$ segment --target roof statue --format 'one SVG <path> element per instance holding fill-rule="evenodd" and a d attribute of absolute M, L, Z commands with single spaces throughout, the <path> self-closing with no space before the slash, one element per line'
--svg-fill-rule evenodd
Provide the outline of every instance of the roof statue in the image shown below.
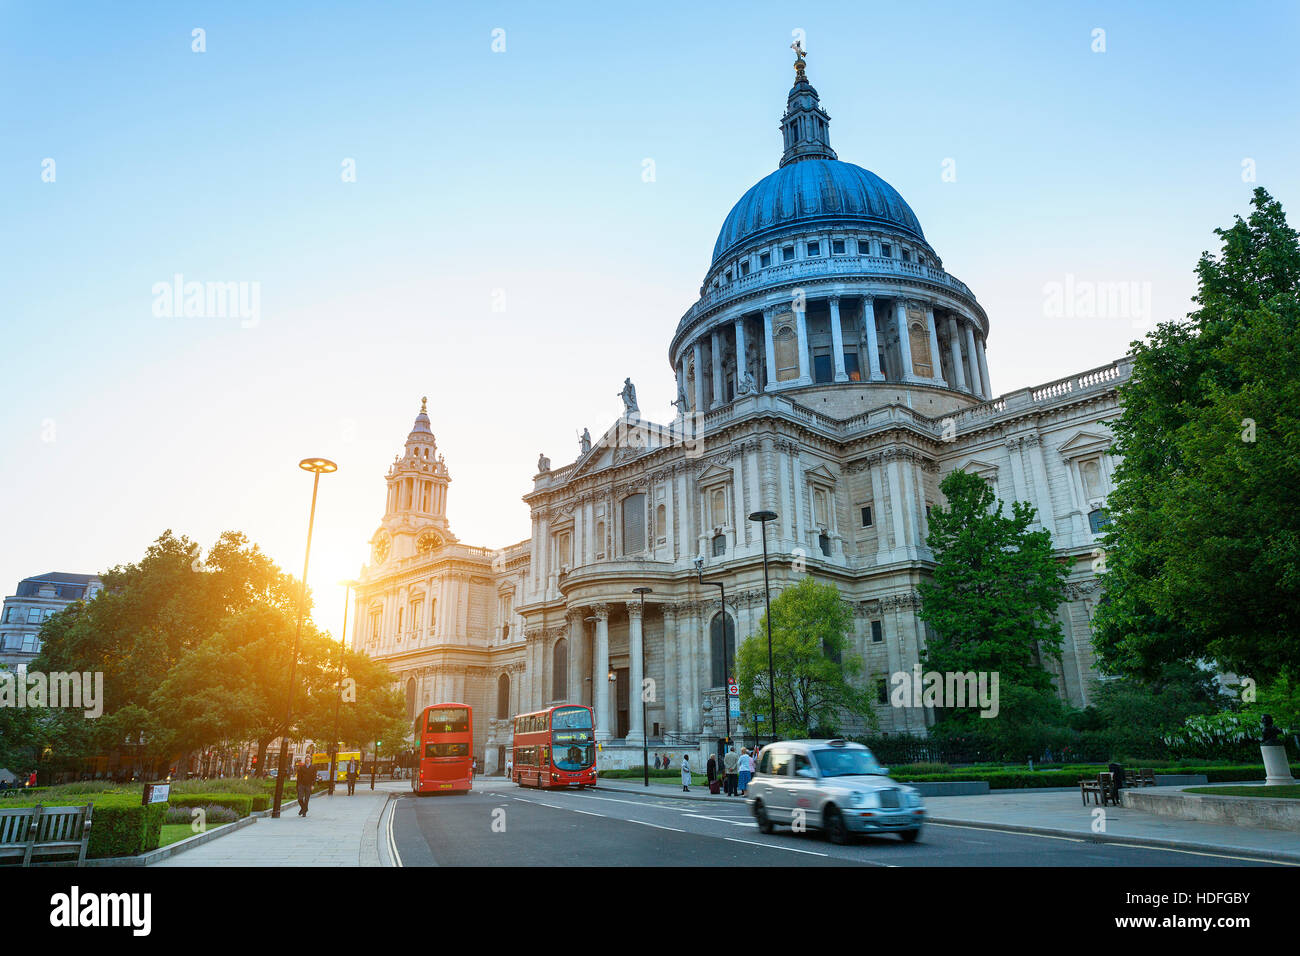
<path fill-rule="evenodd" d="M 635 387 L 628 376 L 625 380 L 624 386 L 619 394 L 623 401 L 625 406 L 625 416 L 631 417 L 635 415 L 639 415 Z"/>

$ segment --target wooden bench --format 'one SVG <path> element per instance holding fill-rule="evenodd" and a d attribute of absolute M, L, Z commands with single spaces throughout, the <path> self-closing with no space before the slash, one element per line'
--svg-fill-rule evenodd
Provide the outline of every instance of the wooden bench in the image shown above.
<path fill-rule="evenodd" d="M 1095 779 L 1089 778 L 1082 778 L 1079 782 L 1082 800 L 1085 806 L 1090 795 L 1094 797 L 1095 801 L 1098 805 L 1104 806 L 1112 803 L 1118 805 L 1119 802 L 1113 788 L 1113 774 L 1108 772 L 1098 773 Z"/>
<path fill-rule="evenodd" d="M 90 832 L 93 806 L 61 807 L 37 807 L 0 809 L 0 859 L 20 859 L 22 867 L 53 857 L 76 855 L 75 866 L 84 866 Z M 72 863 L 71 858 L 57 862 Z"/>
<path fill-rule="evenodd" d="M 1134 786 L 1144 787 L 1149 786 L 1153 787 L 1157 785 L 1153 769 L 1147 768 L 1139 769 Z"/>

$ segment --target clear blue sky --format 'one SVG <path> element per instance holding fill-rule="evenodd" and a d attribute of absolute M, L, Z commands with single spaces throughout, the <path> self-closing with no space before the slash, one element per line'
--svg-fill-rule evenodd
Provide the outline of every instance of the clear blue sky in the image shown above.
<path fill-rule="evenodd" d="M 538 452 L 567 463 L 583 426 L 598 435 L 618 414 L 621 379 L 632 376 L 647 416 L 668 420 L 674 387 L 665 349 L 679 318 L 695 299 L 719 227 L 732 203 L 779 160 L 778 122 L 792 77 L 791 30 L 805 30 L 810 77 L 832 117 L 831 140 L 841 158 L 875 170 L 907 198 L 949 271 L 971 285 L 990 315 L 989 366 L 997 392 L 1043 382 L 1115 359 L 1140 332 L 1130 320 L 1045 318 L 1043 284 L 1063 280 L 1149 282 L 1157 320 L 1187 312 L 1196 257 L 1249 201 L 1242 160 L 1300 222 L 1300 99 L 1297 3 L 1176 3 L 1134 12 L 1128 4 L 818 4 L 799 14 L 787 4 L 375 4 L 311 3 L 4 4 L 0 9 L 0 270 L 6 363 L 0 417 L 1 588 L 39 571 L 95 571 L 133 559 L 167 526 L 209 544 L 223 528 L 240 528 L 298 574 L 311 480 L 294 466 L 304 455 L 332 456 L 342 469 L 323 482 L 312 576 L 325 626 L 337 630 L 342 594 L 332 582 L 357 570 L 383 508 L 383 474 L 427 393 L 434 430 L 453 474 L 449 517 L 462 540 L 495 547 L 528 536 L 526 493 Z M 155 317 L 151 288 L 180 272 L 187 280 L 260 282 L 261 319 Z M 206 30 L 206 53 L 191 53 L 193 28 Z M 1105 29 L 1106 52 L 1093 53 L 1093 28 Z M 505 29 L 505 53 L 492 52 L 493 29 Z M 342 161 L 351 158 L 357 182 L 341 182 Z M 55 182 L 41 182 L 44 159 L 55 160 Z M 655 182 L 642 182 L 643 159 L 655 160 Z M 956 182 L 941 180 L 944 159 L 955 160 Z"/>

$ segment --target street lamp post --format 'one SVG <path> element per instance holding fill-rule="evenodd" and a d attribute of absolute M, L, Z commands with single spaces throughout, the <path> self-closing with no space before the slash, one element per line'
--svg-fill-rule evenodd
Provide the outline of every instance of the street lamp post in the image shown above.
<path fill-rule="evenodd" d="M 643 733 L 643 764 L 644 786 L 648 788 L 649 784 L 648 761 L 648 731 L 646 702 L 644 688 L 638 688 L 637 691 L 641 697 Z M 643 683 L 645 676 L 645 650 L 644 617 L 645 595 L 652 592 L 651 588 L 642 586 L 633 589 L 633 592 L 640 595 L 641 609 L 641 673 Z"/>
<path fill-rule="evenodd" d="M 313 489 L 303 576 L 301 580 L 296 632 L 289 679 L 284 731 L 281 736 L 277 775 L 272 812 L 272 818 L 278 818 L 280 814 L 288 751 L 288 734 L 292 717 L 292 707 L 297 659 L 299 651 L 302 626 L 305 613 L 305 598 L 316 502 L 320 475 L 336 472 L 338 467 L 334 462 L 321 458 L 311 458 L 300 461 L 299 467 L 314 474 Z"/>
<path fill-rule="evenodd" d="M 345 587 L 345 605 L 340 646 L 338 672 L 336 684 L 336 696 L 331 744 L 332 753 L 330 767 L 329 792 L 330 797 L 334 794 L 337 774 L 338 744 L 338 721 L 341 698 L 341 684 L 343 669 L 343 663 L 346 643 L 347 613 L 350 589 L 359 582 L 351 580 L 340 581 Z"/>
<path fill-rule="evenodd" d="M 769 672 L 770 710 L 769 718 L 772 741 L 776 741 L 774 677 L 774 669 L 772 645 L 772 627 L 770 607 L 770 590 L 768 564 L 768 555 L 766 543 L 766 524 L 779 516 L 771 510 L 760 510 L 749 515 L 749 520 L 760 522 L 762 531 L 764 583 L 768 646 Z"/>
<path fill-rule="evenodd" d="M 703 578 L 703 558 L 695 558 L 695 565 L 700 585 L 709 584 L 720 588 L 721 614 L 724 645 L 723 653 L 724 673 L 724 687 L 726 694 L 724 710 L 725 724 L 724 754 L 725 756 L 725 745 L 730 743 L 731 734 L 730 715 L 730 692 L 729 665 L 731 658 L 728 636 L 728 621 L 725 602 L 725 583 L 718 581 L 705 582 Z"/>

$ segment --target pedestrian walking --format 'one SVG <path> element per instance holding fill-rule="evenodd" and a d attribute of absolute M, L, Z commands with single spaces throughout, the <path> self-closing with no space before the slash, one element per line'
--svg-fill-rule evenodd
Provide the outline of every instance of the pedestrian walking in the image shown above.
<path fill-rule="evenodd" d="M 739 756 L 733 748 L 729 748 L 724 758 L 725 782 L 725 791 L 728 796 L 737 796 L 737 783 Z"/>
<path fill-rule="evenodd" d="M 506 757 L 506 775 L 508 780 L 513 780 L 512 771 L 513 767 L 511 755 Z"/>
<path fill-rule="evenodd" d="M 689 785 L 691 782 L 691 774 L 688 754 L 684 754 L 681 767 L 681 779 L 684 792 L 689 792 Z"/>
<path fill-rule="evenodd" d="M 359 767 L 356 758 L 351 758 L 347 764 L 346 776 L 348 787 L 348 796 L 354 795 L 356 782 L 359 774 Z"/>
<path fill-rule="evenodd" d="M 297 776 L 297 798 L 300 805 L 299 816 L 307 815 L 309 801 L 316 778 L 316 770 L 310 762 L 303 760 L 299 766 Z"/>
<path fill-rule="evenodd" d="M 749 781 L 752 777 L 754 767 L 753 760 L 747 748 L 742 748 L 741 754 L 738 762 L 739 784 L 739 792 L 741 796 L 746 795 L 747 787 Z"/>

